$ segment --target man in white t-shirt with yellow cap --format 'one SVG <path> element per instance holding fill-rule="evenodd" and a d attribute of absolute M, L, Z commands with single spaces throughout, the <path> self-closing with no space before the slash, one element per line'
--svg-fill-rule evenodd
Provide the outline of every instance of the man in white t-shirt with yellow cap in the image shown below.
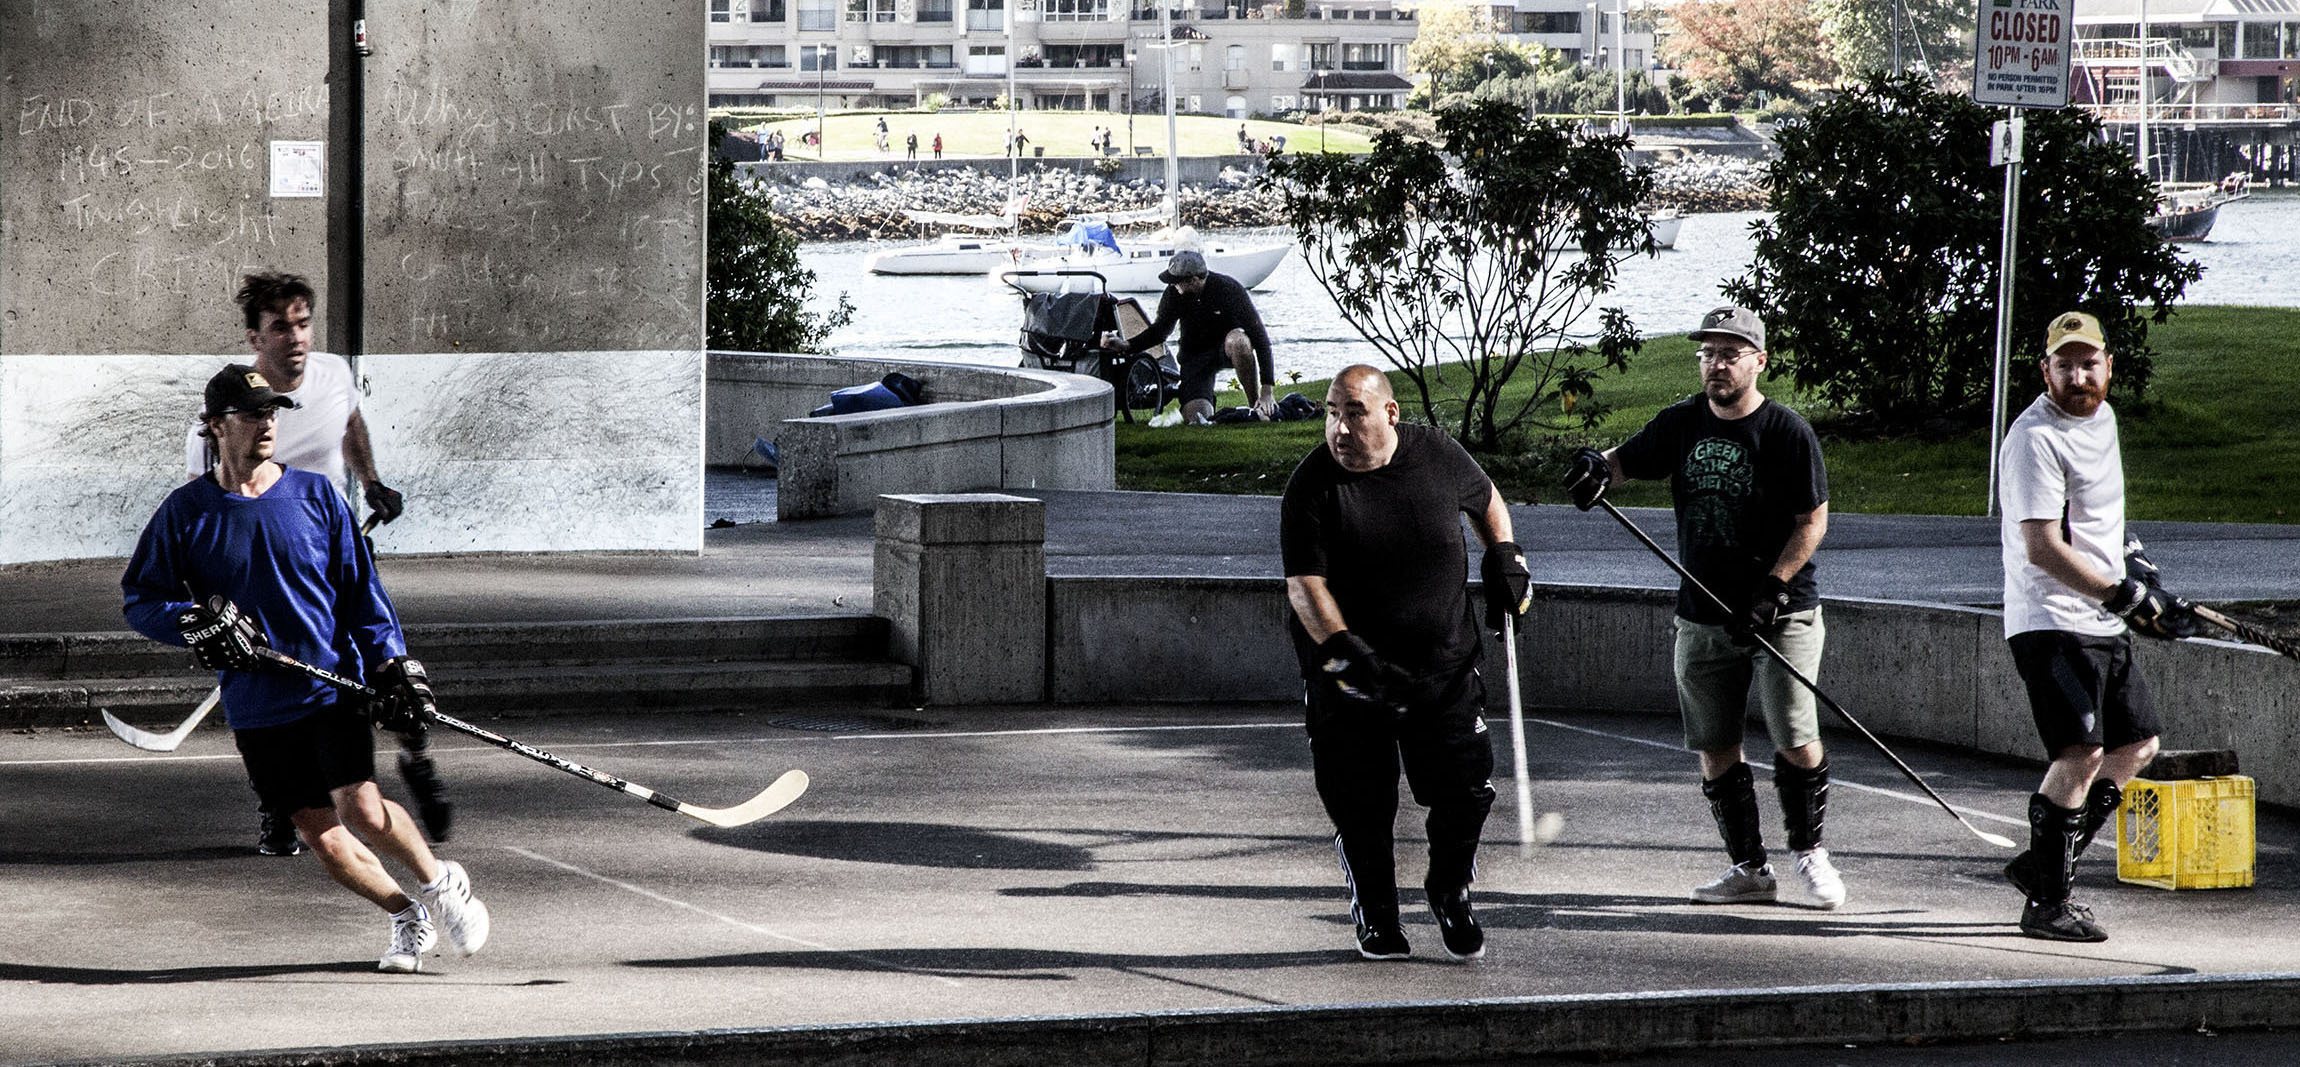
<path fill-rule="evenodd" d="M 2051 763 L 2029 806 L 2030 848 L 2006 867 L 2006 875 L 2027 897 L 2019 927 L 2024 935 L 2049 940 L 2096 942 L 2107 938 L 2087 907 L 2071 899 L 2075 859 L 2121 802 L 2122 788 L 2157 754 L 2159 729 L 2147 686 L 2134 661 L 2132 632 L 2168 639 L 2193 635 L 2197 623 L 2187 603 L 2166 593 L 2154 582 L 2154 568 L 2126 541 L 2124 484 L 2116 417 L 2106 398 L 2114 364 L 2099 320 L 2073 310 L 2056 317 L 2048 329 L 2041 368 L 2046 389 L 2011 425 L 2000 450 L 2005 633 Z"/>

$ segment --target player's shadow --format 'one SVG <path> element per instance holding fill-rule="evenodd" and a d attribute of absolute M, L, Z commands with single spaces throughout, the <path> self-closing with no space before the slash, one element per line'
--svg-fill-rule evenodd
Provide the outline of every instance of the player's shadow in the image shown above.
<path fill-rule="evenodd" d="M 889 948 L 847 952 L 814 950 L 781 952 L 770 951 L 675 959 L 631 960 L 626 966 L 654 969 L 758 968 L 881 973 L 893 971 L 937 977 L 1032 981 L 1073 981 L 1073 972 L 1089 970 L 1199 970 L 1236 971 L 1324 965 L 1358 959 L 1354 951 L 1325 948 L 1295 952 L 1175 954 L 1107 953 L 993 946 L 979 947 L 954 946 L 926 948 Z"/>
<path fill-rule="evenodd" d="M 1164 843 L 1191 843 L 1190 862 L 1214 860 L 1320 846 L 1329 839 L 1314 835 L 1272 835 L 1089 828 L 996 829 L 920 822 L 792 820 L 765 822 L 733 829 L 698 829 L 693 835 L 705 841 L 764 852 L 844 861 L 952 869 L 1087 871 L 1106 865 L 1141 861 L 1172 862 L 1173 856 L 1161 856 L 1148 860 L 1108 850 L 1157 846 Z"/>
<path fill-rule="evenodd" d="M 229 859 L 237 860 L 252 854 L 252 850 L 245 846 L 214 845 L 188 848 L 144 851 L 74 852 L 20 850 L 16 849 L 0 850 L 0 866 L 14 865 L 83 866 L 131 863 L 203 862 Z"/>
<path fill-rule="evenodd" d="M 17 981 L 58 985 L 163 985 L 324 974 L 374 974 L 374 961 L 338 961 L 328 962 L 142 969 L 81 967 L 0 963 L 0 982 Z"/>

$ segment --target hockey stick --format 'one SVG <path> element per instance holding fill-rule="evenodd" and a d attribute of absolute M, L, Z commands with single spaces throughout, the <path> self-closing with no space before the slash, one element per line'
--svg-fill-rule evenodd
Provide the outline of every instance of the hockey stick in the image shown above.
<path fill-rule="evenodd" d="M 1750 637 L 1788 673 L 1860 734 L 1914 784 L 1965 828 L 1986 842 L 2005 848 L 2017 847 L 2010 838 L 1979 829 L 1956 810 L 1876 736 L 1795 666 L 1774 646 L 1761 635 L 1752 633 Z M 1659 557 L 1688 584 L 1698 590 L 1720 609 L 1730 615 L 1733 609 L 1701 582 L 1610 502 L 1601 497 L 1595 502 Z"/>
<path fill-rule="evenodd" d="M 650 804 L 720 827 L 738 827 L 771 815 L 798 799 L 808 786 L 808 777 L 802 770 L 789 770 L 768 787 L 742 804 L 727 808 L 705 808 L 683 802 L 664 794 L 581 765 L 432 709 L 429 718 L 449 728 L 603 786 L 646 800 Z M 261 645 L 255 651 L 262 660 L 308 676 L 344 692 L 367 697 L 377 696 L 376 689 L 301 661 Z"/>
<path fill-rule="evenodd" d="M 1542 813 L 1537 820 L 1533 815 L 1522 699 L 1518 663 L 1515 619 L 1505 615 L 1502 626 L 1515 774 L 1520 854 L 1529 856 L 1533 847 L 1554 841 L 1562 829 L 1562 816 L 1555 811 Z"/>
<path fill-rule="evenodd" d="M 140 749 L 156 752 L 168 752 L 176 750 L 189 734 L 220 702 L 221 691 L 219 687 L 210 691 L 188 719 L 166 734 L 155 734 L 140 730 L 125 723 L 107 709 L 99 709 L 103 721 L 120 740 Z"/>
<path fill-rule="evenodd" d="M 2288 658 L 2300 661 L 2300 645 L 2228 616 L 2208 606 L 2191 603 L 2190 607 L 2198 618 L 2241 639 L 2242 641 L 2268 649 Z"/>
<path fill-rule="evenodd" d="M 220 686 L 213 689 L 185 721 L 166 734 L 156 734 L 140 730 L 122 721 L 107 709 L 99 709 L 101 717 L 111 731 L 121 740 L 140 749 L 157 752 L 168 752 L 176 750 L 189 734 L 220 703 L 221 691 Z M 363 536 L 371 532 L 380 520 L 380 516 L 371 516 L 359 531 Z"/>

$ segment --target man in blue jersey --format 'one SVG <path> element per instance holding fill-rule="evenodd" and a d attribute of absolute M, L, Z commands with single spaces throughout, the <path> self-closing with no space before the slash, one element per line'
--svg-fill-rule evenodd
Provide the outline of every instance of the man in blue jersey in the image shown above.
<path fill-rule="evenodd" d="M 369 717 L 392 729 L 422 721 L 434 702 L 422 665 L 407 657 L 403 633 L 347 505 L 325 477 L 272 461 L 277 410 L 297 406 L 248 365 L 231 364 L 208 382 L 202 419 L 218 451 L 215 468 L 171 493 L 144 530 L 122 580 L 127 621 L 148 638 L 190 647 L 200 665 L 217 671 L 226 714 L 247 771 L 267 813 L 290 819 L 335 881 L 392 915 L 391 940 L 378 969 L 398 973 L 416 972 L 442 929 L 460 955 L 476 953 L 488 939 L 489 917 L 459 863 L 435 859 L 406 810 L 381 795 L 374 781 L 374 740 Z M 365 678 L 382 695 L 368 707 L 343 701 L 336 689 L 292 671 L 265 668 L 259 644 L 339 675 Z M 397 861 L 418 876 L 420 898 L 404 893 L 377 855 Z"/>

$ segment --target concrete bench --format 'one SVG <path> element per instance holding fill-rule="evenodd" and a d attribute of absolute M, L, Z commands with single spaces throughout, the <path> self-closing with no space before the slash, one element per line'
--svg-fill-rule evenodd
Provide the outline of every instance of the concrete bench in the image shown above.
<path fill-rule="evenodd" d="M 706 398 L 705 458 L 707 464 L 740 466 L 751 462 L 755 437 L 774 439 L 780 456 L 777 518 L 785 520 L 870 512 L 881 494 L 948 493 L 1007 488 L 1108 489 L 1115 487 L 1113 394 L 1109 384 L 1089 377 L 1044 371 L 881 359 L 764 353 L 712 352 Z M 835 389 L 876 381 L 892 370 L 920 380 L 927 403 L 889 410 L 817 417 L 807 415 Z"/>

